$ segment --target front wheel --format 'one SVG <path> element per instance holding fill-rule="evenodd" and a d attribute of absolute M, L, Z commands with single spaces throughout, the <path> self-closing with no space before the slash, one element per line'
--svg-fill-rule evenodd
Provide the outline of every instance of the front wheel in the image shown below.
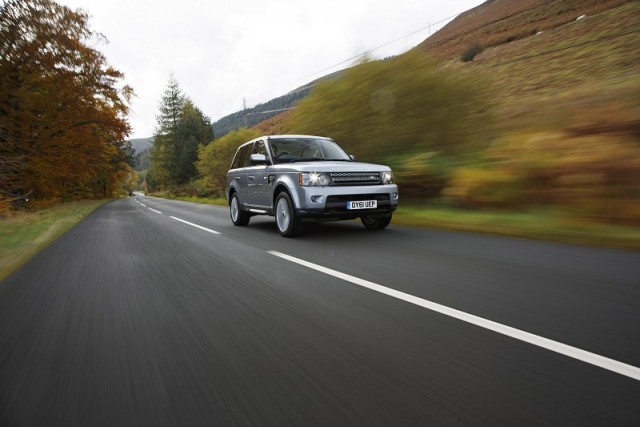
<path fill-rule="evenodd" d="M 295 214 L 294 206 L 291 198 L 287 192 L 281 192 L 276 199 L 276 205 L 275 214 L 277 227 L 281 235 L 285 237 L 293 237 L 302 234 L 304 223 Z"/>
<path fill-rule="evenodd" d="M 386 217 L 373 217 L 365 216 L 361 217 L 361 221 L 367 230 L 378 230 L 386 228 L 391 222 L 392 217 L 391 215 Z"/>
<path fill-rule="evenodd" d="M 239 226 L 244 226 L 248 224 L 250 219 L 250 214 L 242 210 L 240 204 L 239 199 L 236 193 L 233 193 L 231 197 L 230 206 L 230 216 L 232 221 L 234 225 Z"/>

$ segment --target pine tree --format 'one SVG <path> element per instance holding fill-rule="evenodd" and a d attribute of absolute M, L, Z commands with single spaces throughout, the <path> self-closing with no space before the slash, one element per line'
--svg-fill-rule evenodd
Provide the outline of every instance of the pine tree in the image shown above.
<path fill-rule="evenodd" d="M 184 108 L 176 129 L 176 168 L 174 177 L 178 184 L 183 184 L 188 182 L 197 176 L 197 172 L 195 163 L 198 157 L 198 145 L 206 146 L 213 138 L 213 129 L 209 118 L 204 115 L 201 110 L 194 106 L 192 102 L 188 100 L 185 104 Z"/>
<path fill-rule="evenodd" d="M 176 134 L 179 120 L 185 105 L 186 99 L 179 87 L 177 80 L 171 75 L 169 81 L 161 99 L 159 108 L 160 114 L 156 116 L 157 126 L 154 136 L 153 145 L 151 152 L 151 172 L 153 176 L 153 181 L 154 187 L 166 189 L 174 187 L 177 183 L 175 179 L 176 171 L 175 159 L 178 151 Z"/>
<path fill-rule="evenodd" d="M 213 131 L 210 119 L 201 112 L 182 92 L 177 81 L 172 75 L 160 103 L 160 113 L 157 117 L 157 127 L 151 152 L 151 177 L 150 184 L 156 189 L 173 189 L 188 182 L 197 176 L 197 171 L 195 165 L 198 155 L 198 145 L 206 146 L 213 138 Z"/>

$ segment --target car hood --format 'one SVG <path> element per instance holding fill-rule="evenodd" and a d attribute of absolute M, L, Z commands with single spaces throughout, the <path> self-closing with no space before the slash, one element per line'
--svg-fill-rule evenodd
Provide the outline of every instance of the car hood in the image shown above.
<path fill-rule="evenodd" d="M 280 172 L 377 172 L 390 171 L 391 169 L 387 166 L 383 165 L 357 162 L 327 161 L 312 161 L 306 162 L 287 163 L 270 166 L 270 169 L 279 171 Z"/>

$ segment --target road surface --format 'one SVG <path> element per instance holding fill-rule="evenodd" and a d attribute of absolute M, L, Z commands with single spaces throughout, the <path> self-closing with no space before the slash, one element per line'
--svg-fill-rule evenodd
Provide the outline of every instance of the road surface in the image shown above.
<path fill-rule="evenodd" d="M 640 253 L 475 234 L 392 226 L 383 231 L 369 232 L 357 221 L 311 225 L 301 238 L 285 239 L 278 234 L 272 217 L 253 217 L 248 227 L 233 227 L 226 208 L 143 197 L 108 202 L 0 284 L 0 426 L 317 426 L 521 425 L 640 426 Z"/>

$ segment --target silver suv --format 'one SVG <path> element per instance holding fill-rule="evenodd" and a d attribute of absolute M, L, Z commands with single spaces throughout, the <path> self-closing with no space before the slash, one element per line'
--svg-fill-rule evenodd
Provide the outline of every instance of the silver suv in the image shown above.
<path fill-rule="evenodd" d="M 386 166 L 355 162 L 354 158 L 345 153 L 334 141 L 326 137 L 299 135 L 262 136 L 243 144 L 237 150 L 227 176 L 226 195 L 229 201 L 231 221 L 237 226 L 247 225 L 252 215 L 275 215 L 277 226 L 282 236 L 289 237 L 302 234 L 304 221 L 312 220 L 316 221 L 350 219 L 360 218 L 366 228 L 372 230 L 385 228 L 390 222 L 398 201 L 398 187 L 394 184 L 392 170 Z"/>

